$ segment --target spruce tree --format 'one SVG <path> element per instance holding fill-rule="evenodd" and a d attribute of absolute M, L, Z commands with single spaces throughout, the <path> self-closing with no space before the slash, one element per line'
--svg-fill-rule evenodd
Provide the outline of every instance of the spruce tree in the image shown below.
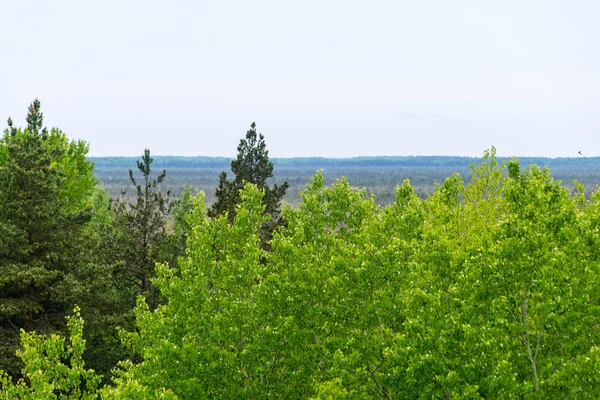
<path fill-rule="evenodd" d="M 240 190 L 244 187 L 244 183 L 251 183 L 256 185 L 258 189 L 264 191 L 263 204 L 265 208 L 265 213 L 271 216 L 270 221 L 264 224 L 262 232 L 263 238 L 263 244 L 269 239 L 273 230 L 282 223 L 280 209 L 281 201 L 288 187 L 289 183 L 285 182 L 281 185 L 275 184 L 270 188 L 267 180 L 273 177 L 273 164 L 269 159 L 263 134 L 257 134 L 255 122 L 246 133 L 245 137 L 241 139 L 237 148 L 238 152 L 237 158 L 231 162 L 231 170 L 235 176 L 232 182 L 227 179 L 227 174 L 224 170 L 219 177 L 219 184 L 215 193 L 217 200 L 208 212 L 209 216 L 214 217 L 227 213 L 230 221 L 234 220 L 236 213 L 236 206 L 241 202 L 240 195 Z"/>

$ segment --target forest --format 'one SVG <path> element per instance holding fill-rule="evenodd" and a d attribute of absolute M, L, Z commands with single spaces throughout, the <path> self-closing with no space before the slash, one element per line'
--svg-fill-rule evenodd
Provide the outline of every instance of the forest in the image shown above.
<path fill-rule="evenodd" d="M 420 198 L 425 199 L 436 190 L 436 185 L 457 172 L 466 183 L 470 178 L 470 165 L 482 162 L 482 158 L 438 156 L 381 157 L 360 157 L 343 159 L 313 158 L 271 158 L 274 165 L 274 177 L 269 179 L 269 183 L 286 182 L 290 185 L 283 200 L 298 206 L 301 200 L 299 194 L 317 171 L 322 170 L 325 181 L 325 185 L 329 186 L 342 176 L 346 177 L 352 186 L 366 189 L 367 195 L 374 194 L 377 205 L 388 205 L 394 202 L 395 187 L 410 178 L 411 185 Z M 230 159 L 222 157 L 190 157 L 154 156 L 154 165 L 160 169 L 168 169 L 169 176 L 166 186 L 176 195 L 180 195 L 186 185 L 206 194 L 206 201 L 210 204 L 216 200 L 214 194 L 220 172 L 229 167 Z M 570 191 L 575 189 L 573 181 L 577 180 L 586 186 L 587 197 L 600 182 L 600 157 L 559 158 L 539 158 L 525 157 L 520 159 L 520 163 L 525 167 L 532 164 L 550 168 L 555 179 L 560 180 Z M 116 196 L 129 185 L 128 170 L 136 161 L 135 157 L 88 157 L 95 164 L 94 173 L 111 195 Z M 498 157 L 500 163 L 510 159 Z"/>
<path fill-rule="evenodd" d="M 499 159 L 493 146 L 480 159 L 446 158 L 393 158 L 269 160 L 265 138 L 253 123 L 240 141 L 236 159 L 153 157 L 147 148 L 139 159 L 88 158 L 89 144 L 70 138 L 58 128 L 45 129 L 39 100 L 30 105 L 25 128 L 16 127 L 10 117 L 0 147 L 0 399 L 374 399 L 513 399 L 597 399 L 600 395 L 600 195 L 595 186 L 595 160 Z M 426 181 L 430 188 L 418 191 L 410 178 L 381 184 L 382 191 L 394 185 L 388 200 L 377 200 L 378 191 L 364 182 L 402 168 L 438 172 Z M 215 171 L 209 194 L 192 185 L 167 190 L 171 171 Z M 286 171 L 313 171 L 294 201 L 282 202 L 292 185 Z M 549 169 L 570 177 L 580 167 L 580 181 L 561 182 Z M 349 176 L 335 177 L 346 170 Z"/>

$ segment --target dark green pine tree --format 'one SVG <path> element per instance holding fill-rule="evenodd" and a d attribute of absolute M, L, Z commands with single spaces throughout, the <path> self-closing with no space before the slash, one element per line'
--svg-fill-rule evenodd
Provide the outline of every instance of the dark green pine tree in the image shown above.
<path fill-rule="evenodd" d="M 182 221 L 187 204 L 172 200 L 168 192 L 164 193 L 160 190 L 166 178 L 166 170 L 156 176 L 152 171 L 153 159 L 147 148 L 135 168 L 129 171 L 129 177 L 133 190 L 129 193 L 122 189 L 120 198 L 112 199 L 107 192 L 99 190 L 94 198 L 94 217 L 89 226 L 94 245 L 90 250 L 95 258 L 92 264 L 98 270 L 93 276 L 90 299 L 82 304 L 82 311 L 88 310 L 86 318 L 87 334 L 86 364 L 107 377 L 118 362 L 128 359 L 136 360 L 136 354 L 122 344 L 118 336 L 117 326 L 130 331 L 135 330 L 135 316 L 133 310 L 140 293 L 144 296 L 151 309 L 155 309 L 162 299 L 150 279 L 155 275 L 155 263 L 168 262 L 173 265 L 177 254 L 181 255 L 184 250 L 186 226 L 182 226 Z M 191 201 L 188 195 L 185 201 Z"/>
<path fill-rule="evenodd" d="M 271 220 L 263 227 L 263 243 L 269 239 L 273 230 L 282 223 L 280 208 L 282 200 L 289 184 L 285 182 L 280 186 L 276 184 L 269 188 L 268 179 L 273 177 L 273 164 L 269 159 L 263 134 L 257 134 L 256 123 L 252 122 L 251 129 L 246 132 L 245 138 L 241 139 L 237 149 L 238 153 L 237 158 L 231 162 L 231 169 L 235 176 L 234 181 L 228 181 L 226 171 L 221 172 L 218 186 L 215 194 L 217 199 L 208 212 L 209 216 L 214 217 L 227 213 L 231 222 L 235 217 L 235 206 L 240 203 L 240 191 L 246 182 L 254 184 L 265 193 L 263 200 L 265 212 L 271 216 Z"/>
<path fill-rule="evenodd" d="M 23 130 L 13 127 L 9 118 L 9 126 L 0 142 L 3 154 L 0 164 L 0 367 L 13 375 L 18 375 L 19 363 L 14 353 L 19 344 L 19 330 L 46 332 L 60 330 L 64 325 L 64 317 L 71 309 L 72 290 L 78 266 L 76 250 L 79 234 L 91 216 L 90 210 L 66 211 L 65 202 L 69 200 L 59 195 L 64 179 L 61 171 L 56 164 L 63 150 L 52 144 L 46 129 L 42 129 L 43 115 L 40 111 L 40 104 L 37 99 L 29 108 L 27 119 L 28 127 Z"/>
<path fill-rule="evenodd" d="M 130 180 L 136 191 L 136 196 L 132 201 L 124 196 L 114 204 L 115 222 L 120 233 L 119 256 L 122 267 L 116 271 L 116 278 L 124 283 L 137 295 L 143 294 L 151 307 L 156 307 L 159 302 L 158 294 L 150 280 L 154 275 L 155 266 L 157 262 L 163 262 L 169 259 L 167 252 L 169 235 L 167 227 L 168 219 L 176 202 L 171 198 L 170 193 L 163 194 L 158 186 L 167 178 L 165 169 L 156 179 L 151 177 L 151 166 L 153 159 L 150 155 L 150 150 L 146 149 L 141 159 L 137 161 L 137 168 L 143 179 L 141 185 L 134 175 L 133 170 L 129 170 Z"/>
<path fill-rule="evenodd" d="M 29 106 L 28 113 L 26 120 L 30 132 L 40 133 L 40 129 L 42 132 L 42 134 L 47 135 L 47 128 L 42 128 L 43 122 L 43 114 L 40 110 L 41 106 L 39 99 L 35 99 L 31 105 Z M 12 122 L 9 116 L 9 124 L 13 123 Z"/>

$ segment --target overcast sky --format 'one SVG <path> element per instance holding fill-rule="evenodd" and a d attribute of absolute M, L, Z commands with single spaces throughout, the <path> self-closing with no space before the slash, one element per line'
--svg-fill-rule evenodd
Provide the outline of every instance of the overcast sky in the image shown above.
<path fill-rule="evenodd" d="M 41 99 L 46 125 L 61 127 L 69 136 L 90 142 L 92 156 L 140 155 L 147 146 L 154 154 L 234 156 L 237 144 L 253 120 L 265 135 L 271 157 L 317 156 L 340 157 L 367 155 L 456 155 L 477 156 L 494 144 L 501 156 L 576 156 L 580 149 L 585 155 L 600 156 L 600 2 L 595 0 L 409 1 L 400 0 L 380 1 L 195 1 L 107 0 L 92 2 L 77 0 L 0 0 L 0 122 L 12 115 L 16 125 L 24 125 L 27 106 L 36 96 Z"/>

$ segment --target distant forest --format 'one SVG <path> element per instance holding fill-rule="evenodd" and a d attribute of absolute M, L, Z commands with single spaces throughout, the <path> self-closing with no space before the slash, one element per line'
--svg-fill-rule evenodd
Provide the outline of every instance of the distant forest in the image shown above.
<path fill-rule="evenodd" d="M 274 176 L 269 183 L 281 183 L 287 181 L 290 186 L 284 199 L 295 205 L 300 201 L 298 194 L 314 174 L 319 170 L 323 170 L 326 185 L 330 185 L 341 176 L 345 176 L 351 185 L 367 189 L 368 194 L 375 194 L 377 203 L 383 205 L 392 204 L 396 186 L 408 179 L 419 197 L 425 198 L 433 193 L 437 184 L 441 184 L 450 174 L 459 173 L 465 182 L 469 181 L 470 165 L 481 163 L 482 159 L 473 157 L 435 156 L 382 156 L 378 157 L 334 158 L 307 157 L 299 158 L 273 158 Z M 208 157 L 154 156 L 153 168 L 157 170 L 167 169 L 166 188 L 170 189 L 174 195 L 178 196 L 186 185 L 205 192 L 207 203 L 211 204 L 215 199 L 214 195 L 221 171 L 230 171 L 231 158 L 223 157 Z M 549 167 L 554 178 L 570 190 L 574 188 L 573 181 L 577 180 L 585 185 L 588 196 L 600 182 L 600 157 L 558 158 L 524 157 L 519 159 L 522 166 L 533 164 Z M 119 196 L 122 190 L 129 190 L 130 185 L 128 171 L 136 165 L 136 157 L 92 157 L 87 158 L 95 164 L 95 174 L 103 183 L 113 196 Z M 509 159 L 499 157 L 499 163 Z M 127 196 L 134 194 L 127 192 Z"/>

